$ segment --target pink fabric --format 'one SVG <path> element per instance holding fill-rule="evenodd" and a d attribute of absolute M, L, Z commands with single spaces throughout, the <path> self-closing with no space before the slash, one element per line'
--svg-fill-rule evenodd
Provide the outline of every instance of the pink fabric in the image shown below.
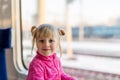
<path fill-rule="evenodd" d="M 56 53 L 52 54 L 54 55 L 48 56 L 44 56 L 40 54 L 37 52 L 37 54 L 34 58 L 30 64 L 30 65 L 27 78 L 26 80 L 76 80 L 74 78 L 65 73 L 64 72 L 63 70 L 59 59 L 56 55 Z"/>

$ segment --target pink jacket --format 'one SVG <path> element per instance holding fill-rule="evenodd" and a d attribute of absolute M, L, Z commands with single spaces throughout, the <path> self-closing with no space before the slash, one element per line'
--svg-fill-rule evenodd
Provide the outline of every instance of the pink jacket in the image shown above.
<path fill-rule="evenodd" d="M 63 70 L 59 59 L 56 55 L 56 53 L 52 54 L 54 55 L 48 56 L 44 56 L 40 54 L 37 52 L 37 54 L 34 58 L 30 64 L 30 65 L 27 78 L 26 80 L 76 80 L 74 78 L 65 73 L 64 72 Z"/>

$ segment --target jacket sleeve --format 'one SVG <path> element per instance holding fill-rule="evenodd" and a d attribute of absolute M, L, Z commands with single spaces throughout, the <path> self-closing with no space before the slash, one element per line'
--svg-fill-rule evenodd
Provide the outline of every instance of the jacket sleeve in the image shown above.
<path fill-rule="evenodd" d="M 61 80 L 77 80 L 75 78 L 64 72 L 60 61 L 59 60 L 59 64 L 61 69 L 60 68 L 61 72 Z"/>
<path fill-rule="evenodd" d="M 28 75 L 26 79 L 27 80 L 44 80 L 44 75 L 43 70 L 41 65 L 37 64 L 31 64 L 28 71 Z"/>
<path fill-rule="evenodd" d="M 63 71 L 61 75 L 61 80 L 77 80 L 75 78 L 67 74 Z"/>

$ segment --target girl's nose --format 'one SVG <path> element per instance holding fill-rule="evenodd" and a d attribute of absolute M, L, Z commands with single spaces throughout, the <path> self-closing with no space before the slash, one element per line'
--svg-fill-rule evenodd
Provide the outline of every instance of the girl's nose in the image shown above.
<path fill-rule="evenodd" d="M 46 47 L 50 45 L 49 41 L 45 41 L 45 45 Z"/>

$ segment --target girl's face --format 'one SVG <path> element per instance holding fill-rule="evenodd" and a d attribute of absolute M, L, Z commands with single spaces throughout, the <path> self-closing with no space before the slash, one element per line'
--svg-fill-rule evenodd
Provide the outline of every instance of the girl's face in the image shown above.
<path fill-rule="evenodd" d="M 56 38 L 51 36 L 52 37 L 42 37 L 38 39 L 37 40 L 37 48 L 39 53 L 46 56 L 53 55 L 51 54 L 55 53 L 58 43 L 57 39 Z"/>

